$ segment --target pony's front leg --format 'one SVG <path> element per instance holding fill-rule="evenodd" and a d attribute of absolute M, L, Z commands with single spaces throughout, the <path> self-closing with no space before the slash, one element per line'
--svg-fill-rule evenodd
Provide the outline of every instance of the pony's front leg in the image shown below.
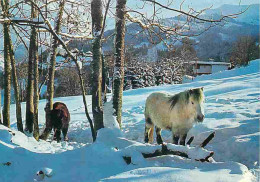
<path fill-rule="evenodd" d="M 179 137 L 180 139 L 179 135 L 176 135 L 172 134 L 173 136 L 173 144 L 178 145 Z"/>
<path fill-rule="evenodd" d="M 185 142 L 187 135 L 188 134 L 185 134 L 181 135 L 180 145 L 181 145 L 185 146 Z"/>
<path fill-rule="evenodd" d="M 158 144 L 162 144 L 163 142 L 161 135 L 161 128 L 160 128 L 156 126 L 155 125 L 156 133 L 156 140 Z"/>
<path fill-rule="evenodd" d="M 146 143 L 149 143 L 147 142 L 152 143 L 153 141 L 153 131 L 154 125 L 149 123 L 145 123 L 145 127 L 144 138 L 145 138 L 144 141 Z"/>

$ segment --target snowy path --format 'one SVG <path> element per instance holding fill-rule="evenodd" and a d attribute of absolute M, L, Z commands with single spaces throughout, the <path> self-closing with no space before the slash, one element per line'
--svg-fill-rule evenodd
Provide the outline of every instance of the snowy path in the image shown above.
<path fill-rule="evenodd" d="M 54 99 L 66 103 L 71 113 L 71 121 L 69 131 L 69 142 L 36 142 L 32 137 L 28 137 L 18 132 L 13 131 L 13 135 L 0 125 L 0 174 L 4 181 L 31 181 L 35 176 L 36 171 L 44 167 L 52 168 L 56 174 L 51 178 L 45 178 L 44 181 L 97 181 L 101 180 L 108 181 L 159 181 L 209 181 L 243 181 L 258 180 L 248 171 L 247 167 L 259 178 L 259 123 L 260 77 L 259 66 L 260 60 L 252 62 L 249 67 L 223 72 L 218 74 L 198 77 L 191 83 L 179 85 L 169 85 L 125 91 L 124 96 L 122 133 L 115 130 L 104 129 L 100 132 L 98 141 L 91 145 L 92 140 L 88 122 L 84 113 L 82 98 L 78 96 Z M 211 131 L 216 131 L 216 135 L 213 141 L 206 148 L 215 151 L 214 158 L 217 163 L 201 163 L 174 156 L 167 156 L 149 159 L 137 158 L 135 165 L 125 165 L 119 150 L 132 145 L 139 145 L 143 144 L 144 120 L 144 104 L 148 95 L 155 91 L 164 91 L 172 93 L 176 93 L 190 88 L 203 86 L 206 98 L 205 111 L 206 118 L 202 124 L 197 125 L 189 131 L 189 136 L 195 136 L 194 144 L 199 144 Z M 40 128 L 43 128 L 45 119 L 44 112 L 45 101 L 41 99 L 39 107 Z M 163 130 L 162 135 L 165 142 L 171 142 L 171 133 Z M 16 130 L 15 115 L 11 115 L 11 128 Z M 1 164 L 10 160 L 13 164 L 9 167 Z M 15 114 L 15 105 L 11 105 L 11 111 Z M 22 107 L 25 114 L 25 106 L 23 102 Z M 90 105 L 90 97 L 86 96 Z M 53 154 L 43 154 L 41 153 L 55 153 Z M 91 111 L 91 105 L 88 110 Z M 118 152 L 115 147 L 119 148 Z"/>

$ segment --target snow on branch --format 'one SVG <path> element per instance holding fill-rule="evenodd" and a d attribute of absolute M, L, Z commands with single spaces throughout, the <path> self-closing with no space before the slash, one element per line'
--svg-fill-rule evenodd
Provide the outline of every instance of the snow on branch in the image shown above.
<path fill-rule="evenodd" d="M 90 35 L 73 35 L 66 33 L 59 33 L 59 35 L 60 35 L 67 38 L 78 39 L 87 40 L 91 40 L 94 38 L 89 36 Z"/>
<path fill-rule="evenodd" d="M 191 137 L 187 143 L 186 146 L 171 144 L 153 145 L 148 144 L 144 145 L 132 145 L 121 151 L 122 152 L 122 156 L 126 163 L 128 164 L 132 163 L 132 157 L 134 157 L 134 154 L 139 153 L 144 157 L 142 158 L 149 158 L 166 155 L 175 155 L 179 156 L 193 160 L 203 162 L 209 162 L 209 158 L 213 156 L 214 152 L 213 151 L 209 151 L 204 148 L 214 137 L 215 136 L 215 132 L 213 132 L 203 141 L 201 145 L 194 147 L 189 146 L 189 145 L 195 137 Z"/>
<path fill-rule="evenodd" d="M 16 18 L 0 18 L 0 23 L 16 23 L 20 25 L 26 25 L 30 24 L 39 25 L 44 24 L 44 21 L 43 20 L 35 19 L 30 20 L 30 19 L 23 18 L 19 18 L 15 17 Z"/>

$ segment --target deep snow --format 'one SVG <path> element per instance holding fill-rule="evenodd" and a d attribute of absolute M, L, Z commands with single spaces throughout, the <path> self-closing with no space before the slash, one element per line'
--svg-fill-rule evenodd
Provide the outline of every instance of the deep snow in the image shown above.
<path fill-rule="evenodd" d="M 122 133 L 118 128 L 113 117 L 109 116 L 111 110 L 111 103 L 106 103 L 106 108 L 110 109 L 105 111 L 105 124 L 108 128 L 100 130 L 96 141 L 93 145 L 88 122 L 85 115 L 81 96 L 54 99 L 66 103 L 71 113 L 71 123 L 68 134 L 70 141 L 58 143 L 47 141 L 36 142 L 33 138 L 16 131 L 15 105 L 11 105 L 12 117 L 11 130 L 0 125 L 0 181 L 33 181 L 41 180 L 36 176 L 37 171 L 47 168 L 53 171 L 50 177 L 45 176 L 44 181 L 162 181 L 259 181 L 259 98 L 259 82 L 259 59 L 251 62 L 248 67 L 240 68 L 211 75 L 197 77 L 193 82 L 179 85 L 168 85 L 125 91 L 124 96 Z M 197 125 L 190 130 L 189 136 L 195 136 L 194 146 L 198 144 L 213 131 L 217 132 L 215 138 L 208 144 L 207 149 L 215 152 L 213 157 L 216 162 L 208 163 L 203 163 L 175 156 L 165 156 L 148 159 L 144 159 L 135 148 L 142 146 L 146 148 L 143 143 L 144 121 L 144 104 L 148 95 L 155 91 L 166 91 L 174 94 L 190 88 L 203 86 L 206 98 L 205 113 L 206 117 L 203 123 Z M 44 126 L 45 115 L 44 110 L 45 100 L 41 100 L 39 106 L 40 128 Z M 121 157 L 127 152 L 133 157 L 132 164 L 127 165 Z M 165 142 L 171 142 L 171 132 L 163 131 L 162 135 Z M 23 111 L 25 111 L 25 103 L 22 103 Z M 88 104 L 92 103 L 88 95 Z M 4 164 L 11 161 L 10 166 Z"/>

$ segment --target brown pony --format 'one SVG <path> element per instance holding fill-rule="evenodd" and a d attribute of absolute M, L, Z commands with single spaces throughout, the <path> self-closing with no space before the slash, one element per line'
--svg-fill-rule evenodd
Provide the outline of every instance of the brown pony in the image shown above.
<path fill-rule="evenodd" d="M 57 142 L 60 142 L 61 138 L 61 129 L 63 134 L 64 140 L 65 141 L 69 140 L 68 139 L 67 135 L 70 119 L 70 115 L 69 111 L 67 107 L 64 103 L 60 102 L 57 102 L 53 104 L 53 110 L 51 110 L 51 124 L 54 130 L 54 136 L 53 140 L 57 140 Z"/>

